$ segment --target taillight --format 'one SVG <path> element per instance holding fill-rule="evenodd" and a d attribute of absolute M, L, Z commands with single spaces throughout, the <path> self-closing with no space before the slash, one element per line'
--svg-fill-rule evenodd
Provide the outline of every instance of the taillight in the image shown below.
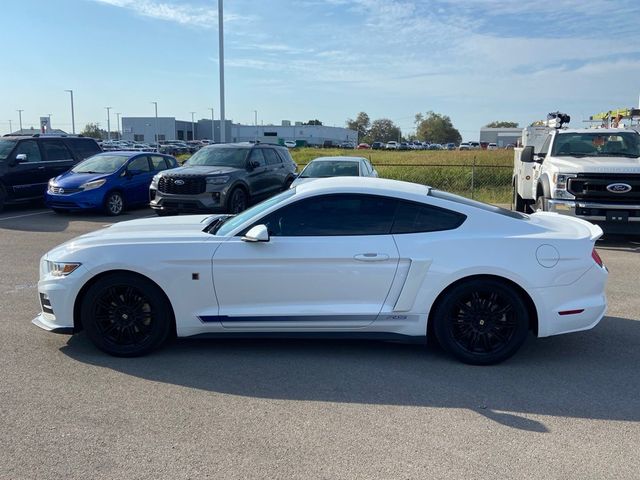
<path fill-rule="evenodd" d="M 592 251 L 592 257 L 595 262 L 601 267 L 604 267 L 603 262 L 600 256 L 596 250 L 595 247 Z"/>

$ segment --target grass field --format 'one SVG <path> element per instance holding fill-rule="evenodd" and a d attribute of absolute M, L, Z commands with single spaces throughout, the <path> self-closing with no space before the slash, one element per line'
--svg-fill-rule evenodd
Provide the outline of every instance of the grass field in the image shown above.
<path fill-rule="evenodd" d="M 321 156 L 362 156 L 370 159 L 381 177 L 420 183 L 490 203 L 510 203 L 512 192 L 511 182 L 513 165 L 513 151 L 507 150 L 485 151 L 404 151 L 321 149 L 304 148 L 291 150 L 292 156 L 301 168 L 314 158 Z"/>
<path fill-rule="evenodd" d="M 296 148 L 290 151 L 300 170 L 313 159 L 322 156 L 360 156 L 368 158 L 375 167 L 380 177 L 408 181 L 423 184 L 490 203 L 506 204 L 511 202 L 512 189 L 511 184 L 513 165 L 513 150 L 482 151 L 402 151 Z M 181 155 L 177 157 L 181 164 L 188 159 L 190 155 Z"/>

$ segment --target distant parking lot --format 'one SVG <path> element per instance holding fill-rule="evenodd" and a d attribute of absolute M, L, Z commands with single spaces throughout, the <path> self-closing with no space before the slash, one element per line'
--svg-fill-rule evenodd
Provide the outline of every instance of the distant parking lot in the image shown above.
<path fill-rule="evenodd" d="M 0 214 L 0 253 L 2 305 L 0 348 L 0 420 L 1 478 L 513 478 L 637 478 L 640 462 L 640 297 L 637 292 L 640 266 L 640 239 L 619 238 L 602 241 L 597 247 L 610 271 L 608 316 L 592 331 L 537 340 L 532 338 L 515 357 L 495 367 L 472 367 L 455 362 L 436 348 L 373 342 L 234 341 L 181 341 L 145 358 L 116 359 L 98 352 L 82 334 L 73 337 L 50 335 L 29 324 L 39 309 L 36 287 L 39 257 L 57 244 L 115 222 L 155 215 L 147 208 L 127 212 L 116 219 L 97 214 L 58 215 L 37 205 L 8 208 Z"/>

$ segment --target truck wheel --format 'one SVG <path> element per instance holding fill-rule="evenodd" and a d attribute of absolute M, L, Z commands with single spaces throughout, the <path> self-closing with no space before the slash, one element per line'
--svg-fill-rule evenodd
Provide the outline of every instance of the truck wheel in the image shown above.
<path fill-rule="evenodd" d="M 534 212 L 537 211 L 547 211 L 547 202 L 545 197 L 543 196 L 538 196 L 536 200 L 535 204 L 533 208 Z"/>
<path fill-rule="evenodd" d="M 513 197 L 512 204 L 515 211 L 525 213 L 526 207 L 526 203 L 524 199 L 518 194 L 515 184 L 514 183 L 513 193 Z"/>

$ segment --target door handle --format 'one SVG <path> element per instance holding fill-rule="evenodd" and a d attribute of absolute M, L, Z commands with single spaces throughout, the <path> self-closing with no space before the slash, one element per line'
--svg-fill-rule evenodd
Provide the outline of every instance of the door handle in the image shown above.
<path fill-rule="evenodd" d="M 40 166 L 36 168 L 39 170 L 43 170 L 46 168 L 44 166 Z"/>
<path fill-rule="evenodd" d="M 353 257 L 355 260 L 362 261 L 374 262 L 379 261 L 384 261 L 389 259 L 389 255 L 382 253 L 361 253 L 363 254 L 358 254 Z"/>

